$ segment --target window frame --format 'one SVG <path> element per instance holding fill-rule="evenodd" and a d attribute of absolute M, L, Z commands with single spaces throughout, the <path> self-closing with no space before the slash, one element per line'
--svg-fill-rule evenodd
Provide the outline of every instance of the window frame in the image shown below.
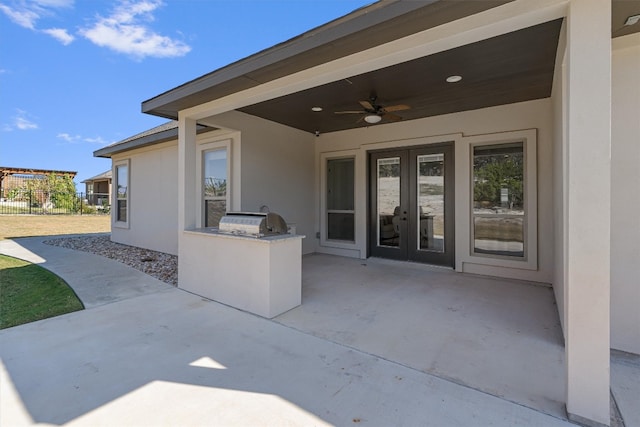
<path fill-rule="evenodd" d="M 325 190 L 324 195 L 326 202 L 326 208 L 324 211 L 324 218 L 326 222 L 325 235 L 324 233 L 325 240 L 330 242 L 347 243 L 351 244 L 355 243 L 355 216 L 356 212 L 355 207 L 355 165 L 356 161 L 355 156 L 344 156 L 342 157 L 333 157 L 325 159 Z M 352 179 L 353 183 L 352 188 L 352 197 L 353 209 L 330 209 L 329 206 L 328 194 L 329 186 L 328 180 L 329 176 L 329 162 L 334 161 L 343 161 L 345 160 L 351 160 L 353 169 L 353 175 Z M 353 239 L 337 239 L 328 237 L 330 229 L 329 224 L 329 214 L 347 214 L 352 215 L 353 223 Z"/>
<path fill-rule="evenodd" d="M 112 205 L 116 209 L 112 209 L 112 223 L 114 227 L 121 228 L 129 228 L 130 224 L 131 200 L 131 172 L 130 159 L 123 159 L 113 163 L 113 169 L 112 174 L 114 178 L 112 181 L 113 192 L 112 199 L 113 200 Z M 119 212 L 119 201 L 118 192 L 119 180 L 118 169 L 122 167 L 126 167 L 127 183 L 127 189 L 125 201 L 126 201 L 126 206 L 125 210 L 126 214 L 126 220 L 124 221 L 119 220 L 118 216 Z"/>
<path fill-rule="evenodd" d="M 213 199 L 209 198 L 205 199 L 204 176 L 205 169 L 204 165 L 205 157 L 205 153 L 215 151 L 226 150 L 226 191 L 225 200 L 227 212 L 231 210 L 231 197 L 233 185 L 232 178 L 232 154 L 231 150 L 232 142 L 231 138 L 219 141 L 206 142 L 198 145 L 197 152 L 196 175 L 196 191 L 198 196 L 196 202 L 198 215 L 196 220 L 197 228 L 205 228 L 206 208 L 205 200 L 223 200 L 221 199 Z"/>
<path fill-rule="evenodd" d="M 346 150 L 339 152 L 321 153 L 320 158 L 320 214 L 321 212 L 319 237 L 320 241 L 320 246 L 342 249 L 357 249 L 359 220 L 358 215 L 358 196 L 357 192 L 359 171 L 358 150 Z M 354 208 L 352 212 L 354 220 L 354 240 L 344 240 L 328 239 L 328 202 L 327 198 L 328 182 L 328 164 L 329 160 L 339 160 L 341 159 L 353 159 L 354 173 L 354 182 L 353 186 L 354 202 Z"/>
<path fill-rule="evenodd" d="M 508 143 L 503 142 L 496 144 L 475 144 L 470 147 L 471 155 L 471 216 L 471 252 L 473 256 L 487 256 L 491 258 L 498 258 L 510 260 L 518 260 L 527 261 L 528 253 L 527 243 L 528 239 L 527 232 L 528 215 L 527 208 L 527 173 L 528 165 L 526 141 L 515 141 Z M 475 173 L 474 169 L 475 159 L 475 149 L 483 147 L 498 147 L 503 146 L 508 147 L 517 144 L 522 145 L 523 167 L 523 171 L 522 175 L 523 181 L 523 214 L 507 214 L 503 213 L 485 214 L 475 212 Z M 476 252 L 475 235 L 476 228 L 475 223 L 476 218 L 488 218 L 503 219 L 522 218 L 523 256 L 493 254 L 485 252 Z"/>
<path fill-rule="evenodd" d="M 511 132 L 512 136 L 502 139 L 496 134 L 483 136 L 470 141 L 468 163 L 468 180 L 469 190 L 468 194 L 469 236 L 468 244 L 470 261 L 475 259 L 475 263 L 489 265 L 534 270 L 538 270 L 537 206 L 537 140 L 535 130 Z M 524 257 L 519 257 L 504 255 L 475 252 L 475 233 L 474 220 L 476 216 L 474 212 L 474 152 L 476 147 L 508 145 L 521 142 L 523 146 L 523 196 L 524 200 L 523 205 L 524 212 L 523 227 L 523 247 Z"/>

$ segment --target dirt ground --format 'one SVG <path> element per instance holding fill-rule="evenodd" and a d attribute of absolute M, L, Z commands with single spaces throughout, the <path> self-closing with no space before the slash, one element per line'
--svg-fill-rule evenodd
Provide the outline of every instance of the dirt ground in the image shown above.
<path fill-rule="evenodd" d="M 111 231 L 110 220 L 110 215 L 0 215 L 0 239 L 23 237 L 89 233 L 102 233 Z"/>

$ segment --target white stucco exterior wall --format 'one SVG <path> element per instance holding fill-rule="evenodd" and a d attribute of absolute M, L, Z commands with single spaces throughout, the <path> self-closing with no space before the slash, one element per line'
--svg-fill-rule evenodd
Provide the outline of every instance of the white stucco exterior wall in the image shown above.
<path fill-rule="evenodd" d="M 178 216 L 178 163 L 177 140 L 131 151 L 118 155 L 113 155 L 112 163 L 129 159 L 129 219 L 127 227 L 122 227 L 112 224 L 111 240 L 115 242 L 149 249 L 176 255 L 178 254 L 178 236 L 177 232 Z"/>
<path fill-rule="evenodd" d="M 237 111 L 233 111 L 200 121 L 216 126 L 238 131 L 242 140 L 241 165 L 240 177 L 242 186 L 240 210 L 258 212 L 262 206 L 267 206 L 271 212 L 279 213 L 289 224 L 295 224 L 297 234 L 307 236 L 303 241 L 303 254 L 313 253 L 316 248 L 315 244 L 314 143 L 316 139 L 312 134 Z"/>
<path fill-rule="evenodd" d="M 316 168 L 323 168 L 321 157 L 331 154 L 351 153 L 356 156 L 356 214 L 361 220 L 356 222 L 356 243 L 351 250 L 341 247 L 319 246 L 317 251 L 364 258 L 367 250 L 366 233 L 367 150 L 456 140 L 456 178 L 459 170 L 471 167 L 470 157 L 458 153 L 468 153 L 468 137 L 491 134 L 486 137 L 500 142 L 501 133 L 534 129 L 537 134 L 537 205 L 538 269 L 532 269 L 492 266 L 493 260 L 478 257 L 470 263 L 468 225 L 470 213 L 456 208 L 456 258 L 464 257 L 463 271 L 547 283 L 551 283 L 554 269 L 553 204 L 553 135 L 551 99 L 537 100 L 385 125 L 380 125 L 320 135 L 316 143 Z M 470 197 L 470 182 L 456 179 L 456 200 Z M 320 228 L 320 196 L 316 200 L 316 228 Z M 316 187 L 319 196 L 321 170 L 316 173 Z"/>
<path fill-rule="evenodd" d="M 611 212 L 611 348 L 640 354 L 640 165 L 640 34 L 635 34 L 617 38 L 612 40 L 612 127 Z"/>

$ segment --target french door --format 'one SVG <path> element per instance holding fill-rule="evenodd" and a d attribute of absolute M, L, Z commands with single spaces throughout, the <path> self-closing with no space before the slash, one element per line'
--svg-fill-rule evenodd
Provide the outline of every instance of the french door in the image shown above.
<path fill-rule="evenodd" d="M 414 261 L 454 267 L 454 172 L 453 143 L 446 143 L 415 148 L 399 149 L 371 152 L 370 163 L 369 251 L 371 256 Z"/>

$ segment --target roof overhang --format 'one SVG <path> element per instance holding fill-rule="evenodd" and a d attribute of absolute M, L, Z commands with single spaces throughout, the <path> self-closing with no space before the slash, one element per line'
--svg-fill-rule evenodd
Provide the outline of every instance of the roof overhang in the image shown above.
<path fill-rule="evenodd" d="M 411 1 L 389 0 L 375 3 L 289 40 L 177 87 L 142 103 L 142 112 L 177 120 L 179 111 L 234 93 L 272 81 L 285 76 L 377 46 L 514 1 L 510 0 L 433 0 Z"/>
<path fill-rule="evenodd" d="M 150 130 L 95 151 L 92 156 L 97 157 L 109 158 L 119 153 L 149 146 L 178 139 L 178 129 L 177 122 L 169 122 L 169 123 L 159 126 Z M 196 131 L 199 134 L 215 130 L 215 128 L 202 125 L 198 125 Z"/>
<path fill-rule="evenodd" d="M 568 2 L 561 0 L 547 0 L 538 4 L 525 0 L 439 0 L 411 1 L 389 0 L 375 3 L 292 39 L 182 85 L 142 103 L 142 112 L 176 119 L 180 111 L 201 123 L 217 124 L 205 119 L 227 111 L 236 110 L 310 132 L 333 132 L 367 125 L 358 116 L 336 115 L 336 111 L 355 110 L 375 92 L 381 105 L 407 104 L 412 109 L 396 114 L 407 120 L 543 98 L 550 96 L 559 35 Z M 640 24 L 631 27 L 623 25 L 627 16 L 640 12 L 640 0 L 612 0 L 612 38 L 640 30 Z M 464 75 L 461 83 L 449 85 L 444 81 L 451 73 Z M 322 114 L 310 113 L 313 106 L 323 107 Z"/>

